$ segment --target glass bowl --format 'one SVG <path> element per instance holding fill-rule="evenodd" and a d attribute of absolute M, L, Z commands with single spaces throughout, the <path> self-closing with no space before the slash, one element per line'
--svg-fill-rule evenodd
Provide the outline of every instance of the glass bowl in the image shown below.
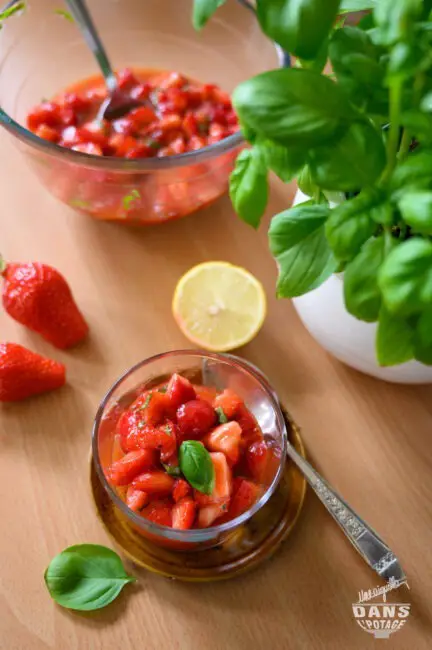
<path fill-rule="evenodd" d="M 262 374 L 252 366 L 236 357 L 189 350 L 180 350 L 157 355 L 135 365 L 116 381 L 102 401 L 95 418 L 92 437 L 92 450 L 95 467 L 102 485 L 111 500 L 135 530 L 157 544 L 180 550 L 207 548 L 219 543 L 260 510 L 273 494 L 281 478 L 286 457 L 287 433 L 283 416 L 274 393 Z M 177 530 L 153 523 L 128 508 L 116 489 L 107 481 L 104 470 L 112 463 L 115 450 L 114 436 L 117 422 L 124 409 L 128 407 L 143 389 L 159 385 L 170 377 L 175 372 L 180 373 L 194 383 L 215 388 L 219 391 L 229 387 L 239 395 L 256 418 L 265 438 L 278 453 L 273 454 L 278 460 L 273 477 L 269 478 L 264 492 L 251 508 L 234 519 L 220 525 L 202 529 Z"/>
<path fill-rule="evenodd" d="M 46 188 L 64 203 L 95 218 L 141 224 L 162 222 L 189 214 L 214 201 L 226 191 L 228 178 L 243 142 L 240 132 L 198 151 L 166 157 L 131 160 L 90 155 L 70 150 L 37 137 L 25 127 L 27 113 L 35 105 L 79 81 L 99 74 L 99 70 L 76 25 L 59 14 L 59 0 L 44 0 L 44 3 L 30 2 L 26 10 L 7 19 L 0 34 L 0 123 L 9 131 Z M 229 93 L 243 80 L 267 69 L 278 67 L 281 56 L 270 41 L 262 35 L 254 15 L 246 3 L 228 2 L 200 33 L 195 32 L 191 23 L 192 0 L 92 0 L 89 5 L 113 65 L 118 69 L 126 67 L 178 71 L 198 81 L 217 84 Z"/>

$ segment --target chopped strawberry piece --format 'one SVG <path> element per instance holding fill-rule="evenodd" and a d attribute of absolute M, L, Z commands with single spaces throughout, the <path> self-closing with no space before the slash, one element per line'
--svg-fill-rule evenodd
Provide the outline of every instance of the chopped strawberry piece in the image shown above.
<path fill-rule="evenodd" d="M 119 88 L 123 90 L 130 90 L 134 86 L 138 86 L 139 82 L 132 70 L 128 68 L 125 68 L 117 73 L 117 80 Z"/>
<path fill-rule="evenodd" d="M 29 113 L 27 117 L 27 125 L 31 131 L 35 131 L 40 125 L 45 124 L 52 127 L 59 126 L 61 123 L 61 109 L 60 105 L 54 102 L 43 102 Z"/>
<path fill-rule="evenodd" d="M 51 142 L 58 143 L 60 139 L 60 135 L 58 130 L 45 124 L 42 124 L 36 128 L 35 133 L 37 136 L 41 138 Z"/>
<path fill-rule="evenodd" d="M 240 449 L 240 443 L 242 432 L 240 425 L 236 422 L 232 421 L 227 423 L 222 424 L 206 435 L 203 441 L 204 445 L 211 451 L 224 453 L 231 467 L 237 463 L 239 459 Z"/>
<path fill-rule="evenodd" d="M 132 510 L 136 512 L 140 511 L 148 502 L 149 498 L 146 492 L 135 488 L 133 486 L 129 486 L 126 493 L 126 503 L 128 507 Z"/>
<path fill-rule="evenodd" d="M 169 502 L 161 500 L 156 500 L 158 501 L 153 501 L 140 512 L 141 516 L 157 524 L 164 526 L 171 527 L 172 525 L 172 506 Z"/>
<path fill-rule="evenodd" d="M 79 132 L 81 139 L 87 143 L 93 143 L 101 147 L 105 147 L 108 143 L 109 123 L 105 120 L 93 120 L 95 121 L 88 122 L 79 128 Z"/>
<path fill-rule="evenodd" d="M 197 506 L 193 499 L 188 497 L 185 497 L 180 500 L 174 505 L 172 513 L 172 528 L 183 530 L 192 528 L 195 518 Z"/>
<path fill-rule="evenodd" d="M 228 517 L 231 519 L 238 516 L 249 509 L 256 501 L 259 495 L 260 491 L 259 487 L 254 483 L 245 479 L 240 479 L 236 481 L 236 488 L 233 493 L 228 512 Z"/>
<path fill-rule="evenodd" d="M 197 524 L 199 528 L 206 528 L 211 526 L 215 521 L 217 519 L 225 514 L 226 514 L 228 507 L 226 502 L 207 505 L 199 509 L 198 518 Z"/>
<path fill-rule="evenodd" d="M 186 480 L 180 478 L 175 481 L 172 494 L 174 501 L 177 502 L 186 497 L 191 496 L 192 492 L 192 488 Z"/>
<path fill-rule="evenodd" d="M 263 439 L 262 433 L 252 413 L 247 409 L 245 405 L 241 405 L 238 409 L 235 416 L 236 421 L 238 422 L 242 430 L 242 443 L 247 446 L 253 442 L 258 441 Z"/>
<path fill-rule="evenodd" d="M 91 155 L 102 156 L 103 152 L 99 145 L 91 142 L 87 142 L 85 143 L 78 143 L 72 146 L 72 150 Z"/>
<path fill-rule="evenodd" d="M 164 462 L 171 457 L 175 453 L 177 446 L 177 441 L 174 433 L 168 431 L 168 426 L 164 431 L 164 427 L 158 428 L 143 424 L 142 417 L 140 413 L 131 413 L 128 411 L 120 418 L 117 431 L 120 435 L 122 447 L 125 451 L 141 449 L 159 450 L 161 458 Z"/>
<path fill-rule="evenodd" d="M 167 388 L 166 397 L 171 406 L 176 409 L 183 404 L 189 401 L 196 399 L 196 394 L 194 388 L 189 380 L 174 372 L 169 382 Z"/>
<path fill-rule="evenodd" d="M 174 479 L 165 472 L 163 471 L 148 471 L 150 472 L 145 472 L 137 476 L 132 482 L 132 486 L 136 488 L 144 491 L 150 494 L 168 495 L 171 494 L 174 484 Z"/>
<path fill-rule="evenodd" d="M 194 439 L 202 437 L 214 424 L 216 420 L 216 414 L 211 405 L 204 401 L 198 400 L 191 400 L 179 407 L 177 411 L 177 420 L 179 428 L 184 439 Z"/>
<path fill-rule="evenodd" d="M 217 504 L 220 505 L 228 502 L 232 491 L 232 474 L 224 454 L 220 452 L 212 452 L 210 455 L 214 468 L 215 478 L 214 489 L 210 495 L 206 495 L 194 489 L 194 497 L 200 507 L 204 506 Z"/>
<path fill-rule="evenodd" d="M 140 450 L 138 451 L 132 451 L 128 453 L 119 460 L 113 463 L 107 470 L 107 478 L 113 485 L 120 486 L 129 484 L 142 470 L 147 469 L 153 466 L 154 458 L 152 450 Z"/>
<path fill-rule="evenodd" d="M 264 481 L 269 459 L 269 450 L 264 440 L 260 440 L 252 443 L 246 450 L 246 459 L 249 471 L 253 479 L 261 483 Z"/>
<path fill-rule="evenodd" d="M 198 398 L 203 401 L 205 401 L 212 405 L 217 394 L 216 389 L 212 387 L 206 386 L 194 385 L 194 389 Z"/>
<path fill-rule="evenodd" d="M 156 118 L 156 114 L 151 108 L 146 106 L 142 106 L 130 111 L 129 116 L 128 116 L 135 126 L 135 128 L 139 129 L 152 123 Z"/>
<path fill-rule="evenodd" d="M 131 98 L 140 101 L 144 101 L 149 97 L 152 87 L 149 83 L 143 83 L 134 87 L 130 92 Z"/>
<path fill-rule="evenodd" d="M 214 408 L 221 408 L 228 419 L 234 418 L 244 404 L 240 397 L 234 392 L 230 389 L 225 389 L 222 393 L 216 396 L 213 403 Z"/>

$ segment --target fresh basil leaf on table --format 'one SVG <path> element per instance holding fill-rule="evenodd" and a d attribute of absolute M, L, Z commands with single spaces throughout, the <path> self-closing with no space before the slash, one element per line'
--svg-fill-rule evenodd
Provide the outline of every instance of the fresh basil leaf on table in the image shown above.
<path fill-rule="evenodd" d="M 300 295 L 322 284 L 337 268 L 337 263 L 330 248 L 325 236 L 324 225 L 329 213 L 328 205 L 313 205 L 308 201 L 274 216 L 269 231 L 269 243 L 271 251 L 277 262 L 279 273 L 277 285 L 277 297 L 292 297 Z"/>
<path fill-rule="evenodd" d="M 262 153 L 260 149 L 254 146 L 250 149 L 244 149 L 237 157 L 234 169 L 230 176 L 229 185 L 229 191 L 231 200 L 234 208 L 238 215 L 247 223 L 255 228 L 259 226 L 260 220 L 265 210 L 267 204 L 268 196 L 267 168 Z"/>
<path fill-rule="evenodd" d="M 347 128 L 358 115 L 340 88 L 329 79 L 311 70 L 291 69 L 274 70 L 263 73 L 241 83 L 233 93 L 233 104 L 241 121 L 265 138 L 286 146 L 316 146 L 340 136 L 341 128 Z"/>
<path fill-rule="evenodd" d="M 302 59 L 310 60 L 316 57 L 329 31 L 337 16 L 340 0 L 257 0 L 256 4 L 258 20 L 264 33 L 286 50 Z"/>
<path fill-rule="evenodd" d="M 103 546 L 90 544 L 82 544 L 67 548 L 52 560 L 45 573 L 45 582 L 51 596 L 58 604 L 66 608 L 84 611 L 89 611 L 99 609 L 108 605 L 115 599 L 126 584 L 133 582 L 137 579 L 126 573 L 120 557 L 112 550 Z"/>
<path fill-rule="evenodd" d="M 207 495 L 213 493 L 215 477 L 213 464 L 209 453 L 205 447 L 199 442 L 194 440 L 187 440 L 182 443 L 179 450 L 179 462 L 181 470 L 185 478 L 194 488 Z"/>

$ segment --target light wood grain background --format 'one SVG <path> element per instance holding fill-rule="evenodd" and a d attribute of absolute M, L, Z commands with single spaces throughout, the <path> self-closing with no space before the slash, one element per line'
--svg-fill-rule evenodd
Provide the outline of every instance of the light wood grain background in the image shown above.
<path fill-rule="evenodd" d="M 110 543 L 94 514 L 87 483 L 90 430 L 97 403 L 115 378 L 134 362 L 148 355 L 186 345 L 171 316 L 170 301 L 178 276 L 192 265 L 208 259 L 225 259 L 245 266 L 263 281 L 269 297 L 269 315 L 259 336 L 241 352 L 268 374 L 301 427 L 311 460 L 359 512 L 374 526 L 397 553 L 408 576 L 411 590 L 400 595 L 412 603 L 412 614 L 404 629 L 391 637 L 386 648 L 427 650 L 431 639 L 432 535 L 432 389 L 428 387 L 401 387 L 380 382 L 348 369 L 327 355 L 305 331 L 289 302 L 274 299 L 275 268 L 267 249 L 265 223 L 258 235 L 234 217 L 228 199 L 185 220 L 142 230 L 95 222 L 72 212 L 52 199 L 28 170 L 7 137 L 0 136 L 0 250 L 10 260 L 42 260 L 59 268 L 69 280 L 78 302 L 91 325 L 91 338 L 78 349 L 63 354 L 0 313 L 1 341 L 17 341 L 68 364 L 68 386 L 56 392 L 21 404 L 1 406 L 0 650 L 192 650 L 261 650 L 267 646 L 277 650 L 366 649 L 385 642 L 372 639 L 354 622 L 351 607 L 359 590 L 376 586 L 376 577 L 361 561 L 311 492 L 296 529 L 273 559 L 250 574 L 230 582 L 201 585 L 176 583 L 139 570 L 137 587 L 128 588 L 112 606 L 95 614 L 81 615 L 62 610 L 50 600 L 42 577 L 49 560 L 66 546 L 81 542 Z M 274 183 L 269 215 L 288 205 L 294 190 Z"/>

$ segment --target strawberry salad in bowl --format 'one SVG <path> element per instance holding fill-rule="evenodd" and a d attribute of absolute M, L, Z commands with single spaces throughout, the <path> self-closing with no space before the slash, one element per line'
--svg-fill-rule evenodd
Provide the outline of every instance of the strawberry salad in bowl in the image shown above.
<path fill-rule="evenodd" d="M 93 432 L 93 454 L 99 478 L 112 499 L 134 528 L 157 543 L 175 548 L 188 548 L 192 544 L 213 544 L 250 517 L 270 498 L 280 478 L 285 456 L 286 432 L 282 414 L 270 388 L 258 374 L 244 362 L 220 355 L 190 351 L 180 351 L 154 357 L 134 367 L 114 385 L 99 408 Z M 213 385 L 201 366 L 209 361 L 212 365 Z M 183 359 L 185 372 L 180 371 Z"/>

